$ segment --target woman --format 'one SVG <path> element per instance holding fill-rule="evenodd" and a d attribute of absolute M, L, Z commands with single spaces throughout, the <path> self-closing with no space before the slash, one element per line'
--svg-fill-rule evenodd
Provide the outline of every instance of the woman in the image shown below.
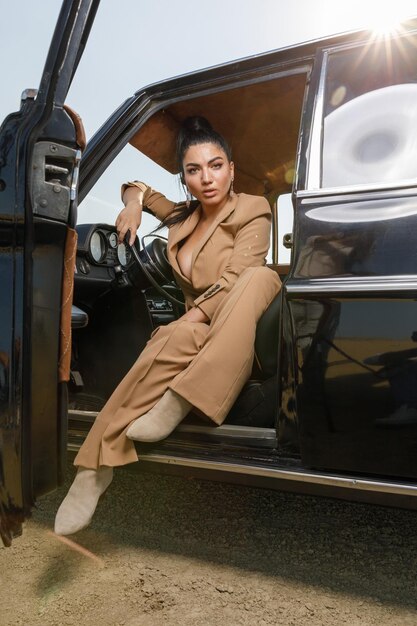
<path fill-rule="evenodd" d="M 204 118 L 192 117 L 184 122 L 178 137 L 177 154 L 182 180 L 187 190 L 187 203 L 175 204 L 143 183 L 135 181 L 122 186 L 122 199 L 125 205 L 116 221 L 120 242 L 130 230 L 130 245 L 134 242 L 144 205 L 169 228 L 167 252 L 177 281 L 185 295 L 186 313 L 176 321 L 156 329 L 136 362 L 114 392 L 98 416 L 74 462 L 78 469 L 76 477 L 56 516 L 55 532 L 63 535 L 75 533 L 89 524 L 100 496 L 112 481 L 113 467 L 136 461 L 137 457 L 133 441 L 154 442 L 167 437 L 192 409 L 205 415 L 218 425 L 222 423 L 250 374 L 253 364 L 256 323 L 281 288 L 277 273 L 264 266 L 269 243 L 271 214 L 268 202 L 260 197 L 233 193 L 234 166 L 227 143 Z"/>

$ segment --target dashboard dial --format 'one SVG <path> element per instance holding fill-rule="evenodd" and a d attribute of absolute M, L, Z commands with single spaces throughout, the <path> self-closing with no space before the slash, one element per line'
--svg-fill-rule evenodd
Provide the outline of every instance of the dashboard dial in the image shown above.
<path fill-rule="evenodd" d="M 104 237 L 100 232 L 96 231 L 91 237 L 90 242 L 90 253 L 93 260 L 98 263 L 102 261 L 105 257 L 106 253 L 106 243 Z"/>
<path fill-rule="evenodd" d="M 117 248 L 118 244 L 118 238 L 116 233 L 114 232 L 112 232 L 109 237 L 109 243 L 112 248 Z"/>
<path fill-rule="evenodd" d="M 131 252 L 129 248 L 127 247 L 125 243 L 120 243 L 117 249 L 117 254 L 119 262 L 122 266 L 126 266 L 130 262 L 131 256 Z"/>

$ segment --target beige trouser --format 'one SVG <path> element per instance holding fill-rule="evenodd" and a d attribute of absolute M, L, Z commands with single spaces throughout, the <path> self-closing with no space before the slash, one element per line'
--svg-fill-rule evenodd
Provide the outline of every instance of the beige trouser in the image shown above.
<path fill-rule="evenodd" d="M 132 422 L 152 408 L 169 387 L 218 424 L 222 423 L 250 375 L 253 364 L 256 323 L 280 290 L 281 283 L 276 273 L 267 267 L 257 267 L 244 270 L 231 290 L 220 303 L 209 325 L 178 320 L 156 329 L 138 359 L 116 389 L 98 416 L 73 464 L 95 469 L 102 465 L 117 466 L 136 461 L 138 457 L 133 442 L 126 437 L 126 430 Z"/>

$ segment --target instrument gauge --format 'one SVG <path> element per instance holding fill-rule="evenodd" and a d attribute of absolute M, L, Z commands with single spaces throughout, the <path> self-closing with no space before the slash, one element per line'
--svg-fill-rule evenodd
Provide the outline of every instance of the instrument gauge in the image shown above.
<path fill-rule="evenodd" d="M 129 263 L 131 259 L 131 252 L 130 250 L 125 243 L 122 243 L 118 245 L 117 250 L 117 254 L 119 262 L 122 266 L 127 266 Z"/>
<path fill-rule="evenodd" d="M 112 232 L 109 237 L 109 243 L 111 247 L 115 249 L 118 245 L 118 237 L 116 233 L 114 232 Z"/>
<path fill-rule="evenodd" d="M 96 230 L 91 237 L 89 246 L 90 252 L 92 258 L 96 263 L 100 263 L 104 260 L 106 253 L 106 243 L 103 234 Z"/>

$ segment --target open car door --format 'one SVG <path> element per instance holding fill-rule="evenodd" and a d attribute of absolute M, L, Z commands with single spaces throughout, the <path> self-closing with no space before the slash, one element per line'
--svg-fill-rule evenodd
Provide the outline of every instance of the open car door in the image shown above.
<path fill-rule="evenodd" d="M 69 373 L 71 308 L 74 260 L 76 247 L 75 232 L 78 168 L 85 139 L 81 122 L 77 115 L 65 106 L 64 102 L 98 8 L 99 0 L 65 0 L 60 11 L 38 92 L 24 92 L 20 111 L 7 117 L 0 130 L 0 275 L 1 287 L 0 310 L 0 530 L 3 543 L 9 546 L 13 537 L 21 532 L 21 525 L 38 496 L 56 488 L 62 477 L 65 462 L 67 405 L 66 383 Z"/>

